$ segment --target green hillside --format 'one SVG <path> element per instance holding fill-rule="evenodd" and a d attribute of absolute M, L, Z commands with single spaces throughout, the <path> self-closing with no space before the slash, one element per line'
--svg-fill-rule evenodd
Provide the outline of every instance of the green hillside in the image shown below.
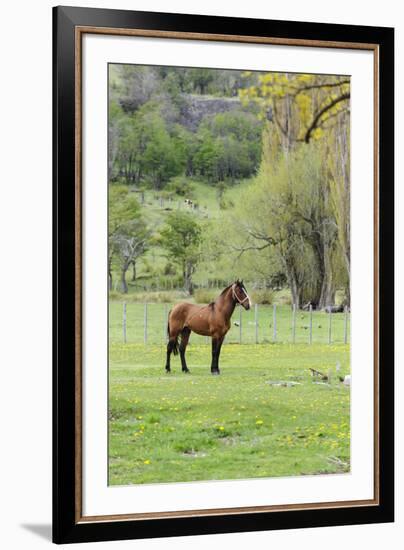
<path fill-rule="evenodd" d="M 168 197 L 166 192 L 156 191 L 148 189 L 140 191 L 135 187 L 131 190 L 141 206 L 142 215 L 156 235 L 164 225 L 168 215 L 172 212 L 189 212 L 199 222 L 203 224 L 212 220 L 217 220 L 228 212 L 228 206 L 250 185 L 252 180 L 243 180 L 225 189 L 220 199 L 217 188 L 200 180 L 189 178 L 187 180 L 190 190 L 186 195 L 171 193 Z M 137 266 L 137 278 L 136 282 L 128 280 L 129 293 L 144 290 L 151 290 L 152 286 L 156 285 L 162 289 L 166 290 L 174 288 L 181 288 L 181 283 L 174 277 L 164 275 L 164 269 L 168 261 L 164 249 L 156 244 L 143 255 Z M 202 286 L 208 285 L 208 275 L 201 266 L 198 270 L 195 279 Z M 113 272 L 114 285 L 113 290 L 119 294 L 119 272 L 116 268 Z M 197 208 L 190 207 L 185 203 L 185 199 L 190 199 Z M 182 176 L 172 179 L 173 183 L 181 182 Z M 154 270 L 149 271 L 152 265 Z M 219 275 L 216 279 L 220 279 Z"/>

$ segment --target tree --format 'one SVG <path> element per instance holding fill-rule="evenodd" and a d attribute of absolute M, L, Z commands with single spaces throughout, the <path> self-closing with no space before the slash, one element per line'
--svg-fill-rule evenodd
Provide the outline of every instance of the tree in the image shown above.
<path fill-rule="evenodd" d="M 208 117 L 201 123 L 197 133 L 198 145 L 194 154 L 193 164 L 196 172 L 210 182 L 215 183 L 228 179 L 232 181 L 238 178 L 246 178 L 256 173 L 260 162 L 262 125 L 252 114 L 241 111 L 220 113 L 212 117 Z"/>
<path fill-rule="evenodd" d="M 203 178 L 209 182 L 217 182 L 220 178 L 218 170 L 219 159 L 221 154 L 220 147 L 221 144 L 216 142 L 209 129 L 202 127 L 198 134 L 198 146 L 194 156 L 193 163 L 196 172 Z"/>
<path fill-rule="evenodd" d="M 111 181 L 121 178 L 127 183 L 138 183 L 144 179 L 149 179 L 153 185 L 155 189 L 159 189 L 172 177 L 182 172 L 187 162 L 187 154 L 186 149 L 187 137 L 177 130 L 177 126 L 170 120 L 166 121 L 162 114 L 163 107 L 167 107 L 167 101 L 152 100 L 144 104 L 134 112 L 126 113 L 115 103 L 111 99 L 109 113 L 109 176 Z M 167 109 L 165 109 L 165 117 L 169 118 Z M 172 129 L 172 136 L 168 129 L 169 125 Z"/>
<path fill-rule="evenodd" d="M 200 68 L 193 69 L 189 69 L 189 73 L 188 73 L 190 77 L 193 82 L 195 89 L 201 94 L 205 94 L 208 86 L 214 79 L 214 72 L 212 69 Z"/>
<path fill-rule="evenodd" d="M 140 205 L 134 193 L 131 193 L 128 187 L 124 185 L 114 184 L 110 184 L 108 190 L 108 232 L 110 237 L 117 232 L 120 227 L 140 215 Z"/>
<path fill-rule="evenodd" d="M 336 285 L 340 284 L 345 288 L 346 302 L 349 303 L 350 238 L 349 205 L 350 184 L 349 171 L 349 118 L 350 78 L 344 76 L 268 73 L 256 75 L 256 80 L 247 89 L 239 91 L 242 101 L 255 103 L 260 109 L 262 117 L 267 121 L 264 133 L 261 172 L 271 172 L 271 167 L 283 162 L 288 166 L 288 178 L 292 178 L 295 187 L 302 181 L 307 181 L 309 193 L 300 194 L 295 213 L 305 225 L 302 237 L 313 253 L 314 267 L 317 271 L 316 282 L 309 294 L 320 307 L 333 303 Z M 312 172 L 316 164 L 321 178 L 314 174 L 308 178 L 303 174 Z M 298 171 L 291 177 L 297 165 L 296 160 L 299 153 L 302 157 Z M 310 198 L 317 186 L 320 192 Z M 317 160 L 312 156 L 315 147 Z M 305 201 L 305 195 L 310 201 Z"/>
<path fill-rule="evenodd" d="M 116 163 L 119 152 L 120 141 L 121 137 L 124 115 L 122 110 L 116 101 L 111 100 L 109 101 L 108 124 L 108 146 L 109 150 L 108 155 L 108 174 L 109 182 L 112 182 L 117 176 Z"/>
<path fill-rule="evenodd" d="M 179 124 L 176 124 L 172 127 L 170 135 L 174 145 L 179 166 L 184 170 L 186 176 L 193 176 L 195 173 L 194 157 L 198 147 L 198 142 L 195 134 Z"/>
<path fill-rule="evenodd" d="M 149 139 L 148 134 L 148 126 L 142 112 L 138 112 L 120 117 L 114 126 L 111 118 L 110 129 L 110 140 L 115 136 L 114 142 L 116 151 L 114 158 L 114 163 L 110 169 L 110 174 L 116 175 L 127 183 L 137 183 L 142 179 L 144 169 L 143 156 Z"/>
<path fill-rule="evenodd" d="M 111 291 L 112 287 L 112 264 L 114 257 L 118 251 L 117 243 L 120 236 L 127 234 L 128 227 L 133 221 L 140 218 L 140 206 L 135 196 L 124 185 L 110 184 L 108 190 L 108 238 L 109 242 L 108 259 L 109 287 Z"/>
<path fill-rule="evenodd" d="M 117 98 L 125 112 L 130 113 L 135 111 L 148 101 L 149 101 L 159 86 L 159 82 L 156 68 L 137 65 L 113 64 L 109 66 L 110 74 L 111 87 L 113 99 Z"/>
<path fill-rule="evenodd" d="M 282 155 L 276 164 L 267 164 L 264 159 L 256 183 L 241 198 L 235 214 L 234 222 L 237 226 L 239 239 L 234 241 L 233 248 L 243 254 L 249 251 L 262 252 L 267 249 L 273 249 L 287 278 L 292 297 L 292 302 L 298 307 L 309 301 L 321 308 L 333 303 L 337 280 L 335 248 L 337 237 L 337 227 L 331 205 L 329 184 L 321 150 L 317 147 L 302 146 L 287 155 Z M 267 269 L 269 278 L 271 269 Z"/>
<path fill-rule="evenodd" d="M 324 131 L 330 128 L 340 116 L 349 110 L 350 90 L 350 77 L 327 75 L 274 73 L 266 73 L 258 75 L 256 84 L 239 91 L 240 97 L 245 102 L 254 102 L 258 104 L 266 118 L 276 124 L 280 130 L 284 139 L 284 147 L 290 149 L 295 142 L 301 142 L 308 143 L 312 140 L 318 139 L 322 136 Z"/>
<path fill-rule="evenodd" d="M 144 166 L 144 172 L 150 176 L 155 189 L 161 189 L 164 184 L 169 181 L 171 177 L 175 176 L 181 173 L 183 168 L 183 164 L 181 155 L 177 155 L 175 140 L 171 139 L 164 122 L 161 116 L 157 113 L 150 113 L 148 117 L 148 127 L 147 131 L 148 137 L 147 144 L 142 159 Z"/>
<path fill-rule="evenodd" d="M 151 231 L 147 227 L 144 221 L 140 217 L 130 221 L 121 226 L 119 232 L 115 233 L 111 240 L 111 246 L 115 254 L 116 261 L 120 270 L 121 292 L 128 293 L 128 287 L 126 279 L 126 275 L 128 270 L 131 265 L 133 266 L 133 273 L 136 273 L 136 262 L 147 250 L 151 235 Z"/>
<path fill-rule="evenodd" d="M 333 132 L 330 140 L 329 147 L 330 151 L 327 155 L 330 180 L 330 189 L 331 201 L 338 230 L 338 241 L 343 262 L 346 281 L 345 286 L 345 300 L 347 305 L 350 305 L 350 289 L 349 285 L 350 263 L 350 154 L 350 145 L 349 134 L 346 129 L 348 123 L 346 120 L 340 119 Z"/>
<path fill-rule="evenodd" d="M 159 241 L 162 247 L 166 250 L 168 258 L 181 267 L 185 290 L 192 295 L 193 289 L 192 277 L 195 271 L 200 255 L 199 246 L 202 238 L 200 226 L 191 213 L 178 211 L 180 212 L 170 213 L 167 218 L 165 227 L 161 230 Z"/>

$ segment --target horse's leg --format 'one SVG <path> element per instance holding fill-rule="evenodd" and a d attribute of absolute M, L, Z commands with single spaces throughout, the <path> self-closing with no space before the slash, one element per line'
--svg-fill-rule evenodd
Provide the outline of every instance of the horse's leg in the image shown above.
<path fill-rule="evenodd" d="M 186 349 L 189 339 L 191 331 L 188 327 L 186 327 L 182 330 L 181 335 L 181 341 L 179 347 L 180 356 L 182 367 L 182 371 L 186 373 L 190 372 L 187 366 L 185 358 L 185 353 Z"/>
<path fill-rule="evenodd" d="M 221 348 L 224 340 L 224 336 L 218 340 L 218 342 L 216 352 L 216 361 L 217 373 L 220 374 L 219 363 L 219 359 L 221 351 Z"/>
<path fill-rule="evenodd" d="M 172 352 L 173 352 L 175 356 L 178 352 L 178 331 L 173 331 L 171 327 L 170 327 L 168 333 L 169 340 L 167 345 L 167 349 L 166 364 L 165 368 L 167 373 L 171 372 L 170 363 L 170 357 Z"/>
<path fill-rule="evenodd" d="M 221 347 L 224 339 L 223 337 L 219 338 L 212 338 L 212 355 L 211 372 L 214 376 L 220 374 L 219 365 L 219 359 Z"/>
<path fill-rule="evenodd" d="M 171 372 L 170 363 L 170 358 L 171 354 L 175 349 L 177 344 L 176 343 L 176 338 L 170 338 L 168 342 L 167 347 L 166 364 L 165 369 L 167 373 Z"/>

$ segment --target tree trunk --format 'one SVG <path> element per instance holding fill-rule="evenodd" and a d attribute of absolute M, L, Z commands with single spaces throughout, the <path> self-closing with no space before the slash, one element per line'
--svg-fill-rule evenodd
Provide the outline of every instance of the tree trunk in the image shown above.
<path fill-rule="evenodd" d="M 127 266 L 126 269 L 124 266 L 121 271 L 121 292 L 126 294 L 127 292 L 128 294 L 128 287 L 126 279 Z"/>
<path fill-rule="evenodd" d="M 187 263 L 186 266 L 184 273 L 184 283 L 185 289 L 191 296 L 193 293 L 193 283 L 192 281 L 193 267 L 191 263 Z"/>
<path fill-rule="evenodd" d="M 328 306 L 331 306 L 335 304 L 335 286 L 334 288 L 332 273 L 327 271 L 327 275 L 323 279 L 320 297 L 318 304 L 319 309 L 323 309 Z"/>
<path fill-rule="evenodd" d="M 136 270 L 136 262 L 134 259 L 132 262 L 132 282 L 135 282 L 136 280 L 137 273 Z"/>
<path fill-rule="evenodd" d="M 334 305 L 335 299 L 335 287 L 333 269 L 331 258 L 332 254 L 332 245 L 325 237 L 321 249 L 319 249 L 318 259 L 321 263 L 320 273 L 321 271 L 321 290 L 318 303 L 319 309 L 324 309 L 325 307 Z"/>
<path fill-rule="evenodd" d="M 292 304 L 295 305 L 296 309 L 299 309 L 301 305 L 302 291 L 300 287 L 296 273 L 294 267 L 286 264 L 287 268 L 287 277 L 289 284 L 292 297 Z"/>
<path fill-rule="evenodd" d="M 350 286 L 349 281 L 345 289 L 345 296 L 344 305 L 350 308 Z"/>
<path fill-rule="evenodd" d="M 336 236 L 325 233 L 320 233 L 320 229 L 311 232 L 310 240 L 316 260 L 316 267 L 318 275 L 315 294 L 309 298 L 309 301 L 316 305 L 318 309 L 322 309 L 328 306 L 334 305 L 335 297 L 335 287 L 333 269 L 331 258 L 332 254 L 332 249 Z"/>
<path fill-rule="evenodd" d="M 298 290 L 297 284 L 295 279 L 292 279 L 291 286 L 292 301 L 292 305 L 294 305 L 298 310 L 300 307 L 300 294 Z"/>
<path fill-rule="evenodd" d="M 112 291 L 113 289 L 113 285 L 112 266 L 112 256 L 109 257 L 108 266 L 108 275 L 109 287 L 109 291 Z"/>

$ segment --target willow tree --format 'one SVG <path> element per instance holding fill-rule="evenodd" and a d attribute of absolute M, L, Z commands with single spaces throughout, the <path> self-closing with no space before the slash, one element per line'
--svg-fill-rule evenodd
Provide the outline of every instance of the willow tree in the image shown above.
<path fill-rule="evenodd" d="M 304 275 L 305 282 L 299 285 L 303 270 L 296 268 L 288 255 L 283 253 L 283 261 L 291 289 L 294 304 L 300 304 L 303 296 L 307 296 L 320 307 L 333 303 L 337 285 L 344 284 L 347 302 L 349 300 L 350 236 L 349 213 L 349 118 L 350 78 L 343 76 L 273 73 L 257 74 L 254 84 L 240 91 L 242 101 L 255 103 L 260 107 L 261 117 L 267 120 L 264 132 L 261 166 L 259 179 L 269 192 L 267 200 L 283 198 L 273 214 L 278 219 L 283 218 L 283 232 L 287 232 L 289 238 L 277 239 L 277 247 L 286 251 L 297 250 L 296 235 L 309 247 L 311 256 L 306 254 L 303 263 L 312 262 L 312 276 Z M 283 178 L 288 187 L 276 194 L 276 182 Z M 290 223 L 290 216 L 303 224 Z M 304 181 L 304 192 L 300 189 Z M 341 270 L 341 257 L 344 265 Z"/>
<path fill-rule="evenodd" d="M 328 172 L 330 184 L 330 192 L 333 210 L 338 230 L 338 241 L 344 268 L 346 281 L 345 288 L 345 300 L 348 306 L 350 303 L 350 287 L 349 283 L 350 265 L 350 155 L 350 137 L 349 133 L 346 129 L 349 123 L 348 116 L 340 118 L 331 135 L 328 144 L 328 152 L 327 156 L 328 164 Z"/>
<path fill-rule="evenodd" d="M 350 77 L 333 75 L 297 74 L 281 73 L 266 73 L 257 75 L 255 84 L 239 91 L 240 98 L 244 103 L 253 102 L 258 103 L 267 120 L 274 122 L 281 132 L 284 147 L 291 148 L 296 143 L 308 143 L 313 140 L 318 139 L 333 125 L 336 119 L 349 110 L 350 90 Z M 250 77 L 250 73 L 246 73 L 246 77 Z"/>
<path fill-rule="evenodd" d="M 264 162 L 255 183 L 242 196 L 236 210 L 233 227 L 238 238 L 232 245 L 241 255 L 254 251 L 262 254 L 264 250 L 270 249 L 276 265 L 281 265 L 286 276 L 292 297 L 292 302 L 298 307 L 309 301 L 321 308 L 334 303 L 336 286 L 339 282 L 336 256 L 337 228 L 331 202 L 329 181 L 327 177 L 327 168 L 323 162 L 323 155 L 317 146 L 301 146 L 287 155 L 283 154 L 279 156 L 276 163 L 270 165 Z M 268 266 L 268 276 L 272 270 L 272 266 Z"/>

